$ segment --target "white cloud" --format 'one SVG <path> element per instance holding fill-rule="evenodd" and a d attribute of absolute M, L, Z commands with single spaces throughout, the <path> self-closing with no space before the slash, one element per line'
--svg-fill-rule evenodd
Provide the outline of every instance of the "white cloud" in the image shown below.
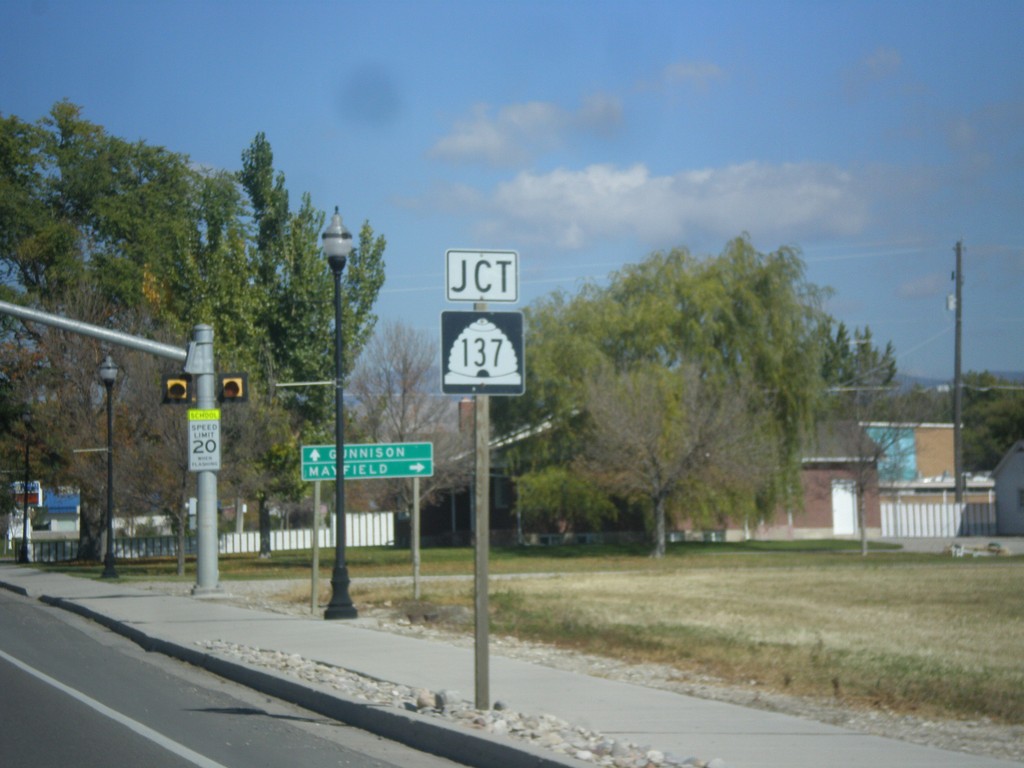
<path fill-rule="evenodd" d="M 1019 169 L 1024 167 L 1024 153 L 1021 149 L 1020 137 L 1024 127 L 1024 101 L 990 102 L 970 112 L 948 116 L 945 128 L 947 144 L 955 155 L 960 168 L 967 173 L 968 178 L 981 178 L 992 168 Z"/>
<path fill-rule="evenodd" d="M 898 297 L 902 299 L 932 298 L 949 292 L 951 283 L 948 274 L 931 273 L 905 282 L 900 285 L 897 292 Z"/>
<path fill-rule="evenodd" d="M 578 129 L 602 135 L 607 135 L 618 129 L 622 122 L 623 116 L 622 104 L 618 98 L 607 94 L 593 94 L 585 99 L 581 109 L 573 116 L 573 126 Z"/>
<path fill-rule="evenodd" d="M 456 122 L 451 132 L 437 141 L 431 149 L 432 156 L 451 162 L 466 163 L 484 163 L 494 166 L 513 166 L 523 164 L 537 153 L 554 149 L 562 145 L 568 137 L 578 132 L 605 134 L 613 130 L 621 123 L 622 111 L 619 101 L 614 97 L 599 94 L 587 98 L 579 110 L 571 112 L 549 102 L 530 102 L 502 107 L 496 114 L 486 105 L 476 105 L 470 117 Z"/>
<path fill-rule="evenodd" d="M 669 86 L 684 85 L 693 87 L 699 90 L 705 90 L 715 81 L 724 77 L 724 72 L 720 67 L 710 62 L 700 62 L 680 61 L 672 64 L 665 68 L 662 73 L 664 82 Z"/>
<path fill-rule="evenodd" d="M 895 76 L 902 68 L 902 56 L 896 49 L 885 47 L 880 47 L 856 63 L 846 71 L 844 80 L 847 95 L 852 98 L 859 98 L 874 85 Z"/>
<path fill-rule="evenodd" d="M 885 47 L 880 47 L 862 61 L 860 68 L 866 75 L 874 79 L 880 79 L 896 73 L 902 67 L 902 56 L 896 49 Z"/>
<path fill-rule="evenodd" d="M 771 165 L 753 162 L 728 167 L 683 171 L 671 176 L 654 176 L 643 163 L 624 168 L 608 165 L 592 165 L 580 170 L 559 169 L 543 174 L 524 172 L 497 187 L 487 199 L 485 215 L 488 232 L 503 232 L 523 237 L 525 233 L 564 248 L 580 248 L 603 239 L 632 236 L 654 246 L 679 244 L 682 238 L 697 233 L 727 238 L 746 231 L 756 236 L 794 242 L 812 235 L 857 233 L 865 226 L 866 205 L 856 190 L 851 175 L 831 166 L 808 164 Z"/>
<path fill-rule="evenodd" d="M 666 66 L 653 77 L 644 78 L 637 83 L 637 89 L 641 91 L 671 91 L 688 90 L 704 93 L 717 81 L 724 79 L 726 75 L 725 71 L 716 64 L 706 61 L 694 61 L 680 60 Z"/>

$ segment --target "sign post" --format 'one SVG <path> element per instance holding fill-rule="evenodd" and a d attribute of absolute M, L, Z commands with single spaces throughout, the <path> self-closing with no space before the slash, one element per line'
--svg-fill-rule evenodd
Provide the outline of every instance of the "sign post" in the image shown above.
<path fill-rule="evenodd" d="M 489 690 L 489 566 L 490 518 L 490 397 L 485 394 L 475 396 L 475 446 L 476 462 L 475 511 L 476 533 L 474 567 L 475 658 L 475 705 L 477 709 L 487 710 L 491 708 Z"/>
<path fill-rule="evenodd" d="M 419 581 L 421 560 L 420 555 L 420 480 L 418 476 L 413 478 L 413 509 L 411 525 L 411 540 L 410 545 L 412 553 L 413 569 L 413 592 L 414 600 L 418 602 L 420 598 L 420 585 Z"/>
<path fill-rule="evenodd" d="M 316 614 L 319 606 L 319 541 L 321 489 L 320 481 L 315 481 L 314 486 L 313 517 L 312 524 L 312 557 L 311 582 L 311 614 Z"/>
<path fill-rule="evenodd" d="M 470 250 L 449 249 L 446 253 L 446 294 L 448 301 L 474 301 L 474 312 L 442 312 L 442 391 L 447 394 L 474 394 L 476 466 L 475 491 L 475 573 L 474 577 L 475 643 L 475 704 L 478 709 L 489 709 L 489 617 L 488 594 L 490 491 L 490 395 L 521 395 L 524 390 L 525 375 L 522 314 L 514 312 L 487 312 L 487 302 L 518 302 L 519 296 L 518 254 L 514 251 Z"/>

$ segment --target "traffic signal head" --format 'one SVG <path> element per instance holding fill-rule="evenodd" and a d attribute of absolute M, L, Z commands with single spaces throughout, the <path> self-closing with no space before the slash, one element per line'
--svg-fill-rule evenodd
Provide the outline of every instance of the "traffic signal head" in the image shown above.
<path fill-rule="evenodd" d="M 193 389 L 191 375 L 183 373 L 163 376 L 163 398 L 162 402 L 165 404 L 191 404 L 193 397 Z"/>
<path fill-rule="evenodd" d="M 220 402 L 244 402 L 248 400 L 248 388 L 247 375 L 243 373 L 220 374 L 218 390 Z"/>

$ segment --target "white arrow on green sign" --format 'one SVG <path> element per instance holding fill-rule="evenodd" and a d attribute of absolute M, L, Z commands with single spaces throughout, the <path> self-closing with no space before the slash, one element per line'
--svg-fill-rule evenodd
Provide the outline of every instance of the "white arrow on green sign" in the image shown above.
<path fill-rule="evenodd" d="M 344 474 L 346 479 L 387 479 L 433 475 L 433 444 L 428 442 L 414 443 L 353 444 L 344 446 Z M 301 446 L 301 472 L 303 481 L 332 480 L 336 479 L 336 447 L 332 445 Z"/>

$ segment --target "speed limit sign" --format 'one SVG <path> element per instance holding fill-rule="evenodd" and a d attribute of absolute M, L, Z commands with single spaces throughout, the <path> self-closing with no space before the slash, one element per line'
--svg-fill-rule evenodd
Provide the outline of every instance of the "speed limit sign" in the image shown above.
<path fill-rule="evenodd" d="M 212 471 L 218 471 L 221 467 L 220 434 L 220 409 L 190 409 L 188 413 L 189 429 L 188 451 L 189 455 L 189 471 L 193 472 Z"/>

